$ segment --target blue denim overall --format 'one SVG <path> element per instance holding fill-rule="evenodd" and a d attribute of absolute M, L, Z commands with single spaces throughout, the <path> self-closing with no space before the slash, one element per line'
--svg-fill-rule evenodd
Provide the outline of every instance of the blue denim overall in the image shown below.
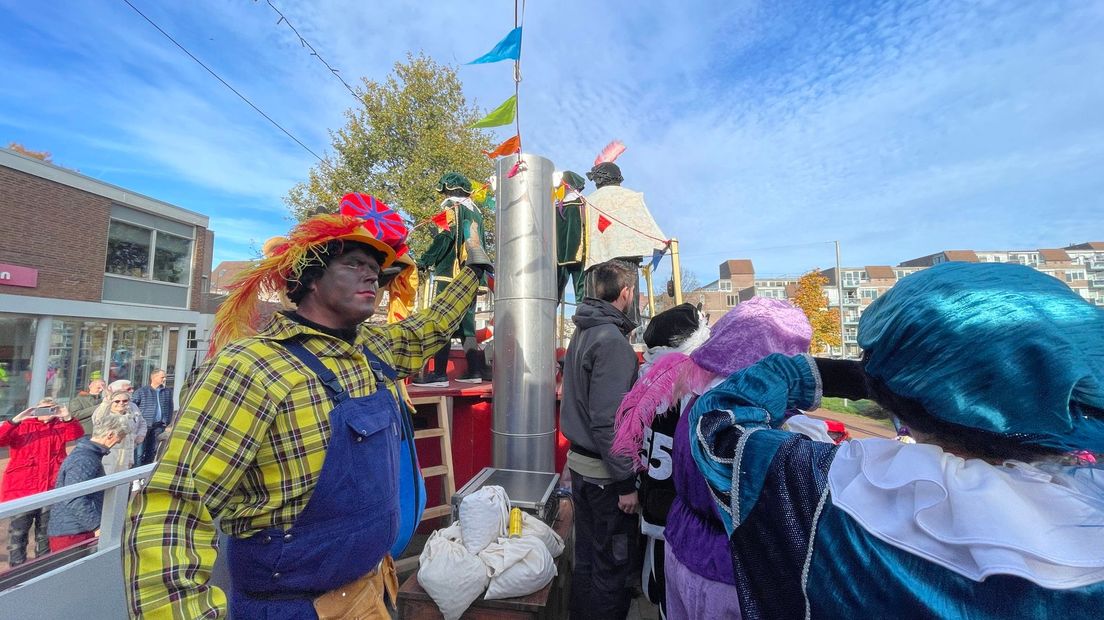
<path fill-rule="evenodd" d="M 267 528 L 248 538 L 229 538 L 226 549 L 231 577 L 230 610 L 234 620 L 266 619 L 271 620 L 317 618 L 312 599 L 356 580 L 375 569 L 394 544 L 399 527 L 399 486 L 400 434 L 404 425 L 395 399 L 386 386 L 382 362 L 365 347 L 364 351 L 377 378 L 377 390 L 367 397 L 350 397 L 332 371 L 295 339 L 281 343 L 318 376 L 335 407 L 330 413 L 331 437 L 321 471 L 311 498 L 289 529 Z"/>
<path fill-rule="evenodd" d="M 400 515 L 398 536 L 391 549 L 391 555 L 395 558 L 400 557 L 408 545 L 420 522 L 426 506 L 426 495 L 425 482 L 419 465 L 414 438 L 415 431 L 410 411 L 405 401 L 400 398 L 398 403 L 402 421 L 402 443 L 400 447 L 399 480 Z M 397 378 L 397 374 L 391 367 L 380 361 L 381 369 L 384 376 L 394 382 Z"/>

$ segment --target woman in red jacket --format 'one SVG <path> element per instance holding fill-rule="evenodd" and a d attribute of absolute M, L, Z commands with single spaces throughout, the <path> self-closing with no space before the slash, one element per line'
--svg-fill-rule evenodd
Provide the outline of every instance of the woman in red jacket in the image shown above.
<path fill-rule="evenodd" d="M 10 458 L 0 483 L 0 501 L 9 501 L 53 489 L 61 464 L 67 455 L 66 444 L 83 436 L 83 429 L 78 421 L 72 419 L 67 408 L 57 405 L 53 399 L 45 398 L 35 407 L 25 410 L 10 420 L 0 424 L 0 447 L 10 447 Z M 49 553 L 49 545 L 47 533 L 48 509 L 44 508 L 19 515 L 11 520 L 8 548 L 10 566 L 14 567 L 25 562 L 29 531 L 33 522 L 36 530 L 36 558 Z"/>

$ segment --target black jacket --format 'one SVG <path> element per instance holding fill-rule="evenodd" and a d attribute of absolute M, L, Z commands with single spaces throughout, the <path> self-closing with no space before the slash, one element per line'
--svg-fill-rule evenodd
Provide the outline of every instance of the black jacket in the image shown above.
<path fill-rule="evenodd" d="M 560 420 L 562 432 L 572 444 L 573 451 L 601 457 L 614 483 L 625 483 L 626 489 L 617 488 L 619 493 L 633 490 L 635 475 L 630 459 L 610 454 L 616 412 L 623 398 L 635 381 L 638 365 L 637 356 L 625 336 L 636 326 L 627 316 L 607 302 L 586 297 L 572 318 L 577 328 L 567 350 L 564 365 Z"/>
<path fill-rule="evenodd" d="M 63 536 L 92 531 L 100 527 L 104 492 L 100 491 L 55 504 L 50 510 L 50 517 L 47 528 L 49 536 Z M 87 436 L 78 440 L 77 444 L 62 464 L 58 476 L 56 486 L 58 488 L 94 479 L 106 474 L 101 460 L 111 450 L 93 442 Z"/>

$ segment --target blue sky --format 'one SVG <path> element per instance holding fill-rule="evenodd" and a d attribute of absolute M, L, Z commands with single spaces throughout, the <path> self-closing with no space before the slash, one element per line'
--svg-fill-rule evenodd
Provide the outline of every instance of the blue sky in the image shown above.
<path fill-rule="evenodd" d="M 834 262 L 831 240 L 841 240 L 845 265 L 891 264 L 944 249 L 1039 248 L 1104 237 L 1104 3 L 1079 1 L 906 2 L 730 1 L 719 2 L 529 2 L 525 19 L 521 121 L 527 150 L 550 157 L 560 168 L 585 169 L 608 140 L 619 137 L 629 148 L 620 160 L 628 186 L 642 191 L 665 233 L 681 238 L 685 268 L 707 283 L 726 258 L 752 258 L 762 274 L 795 273 Z M 216 260 L 246 258 L 264 239 L 288 228 L 287 213 L 280 199 L 315 161 L 179 51 L 121 1 L 60 0 L 47 3 L 0 0 L 0 140 L 52 152 L 56 163 L 211 216 L 217 237 Z M 131 1 L 314 150 L 322 152 L 353 99 L 298 42 L 264 2 L 199 0 L 185 3 Z M 331 64 L 347 77 L 382 79 L 407 52 L 422 50 L 442 62 L 462 63 L 484 53 L 513 26 L 513 4 L 501 1 L 420 3 L 335 0 L 295 3 L 273 0 Z M 460 68 L 468 98 L 489 109 L 513 93 L 508 64 Z"/>

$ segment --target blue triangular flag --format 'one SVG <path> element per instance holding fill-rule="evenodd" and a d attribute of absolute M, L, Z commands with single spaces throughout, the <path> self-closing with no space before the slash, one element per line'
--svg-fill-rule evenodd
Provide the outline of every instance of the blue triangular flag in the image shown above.
<path fill-rule="evenodd" d="M 650 266 L 652 273 L 655 273 L 656 268 L 665 254 L 666 252 L 666 247 L 662 249 L 654 249 Z"/>
<path fill-rule="evenodd" d="M 519 60 L 521 48 L 522 31 L 522 27 L 518 27 L 509 32 L 490 52 L 466 64 L 477 64 L 492 63 L 507 60 Z"/>

